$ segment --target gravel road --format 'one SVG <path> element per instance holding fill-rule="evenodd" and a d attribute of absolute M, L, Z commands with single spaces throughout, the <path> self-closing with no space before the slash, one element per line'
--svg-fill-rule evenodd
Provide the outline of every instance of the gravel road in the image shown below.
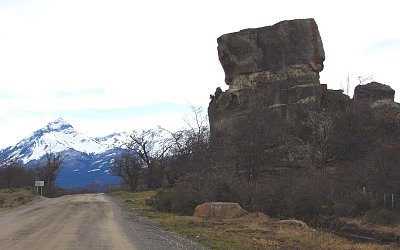
<path fill-rule="evenodd" d="M 147 249 L 151 250 L 166 249 L 204 249 L 204 248 L 174 233 L 167 232 L 161 229 L 151 220 L 131 214 L 120 204 L 104 194 L 81 194 L 79 195 L 70 195 L 52 199 L 44 198 L 37 199 L 33 203 L 8 211 L 0 213 L 0 249 L 36 249 L 40 250 L 53 249 L 94 249 L 133 249 L 138 250 Z"/>

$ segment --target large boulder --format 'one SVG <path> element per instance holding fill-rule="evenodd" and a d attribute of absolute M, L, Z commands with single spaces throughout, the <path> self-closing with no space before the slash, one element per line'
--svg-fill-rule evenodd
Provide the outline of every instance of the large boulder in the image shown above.
<path fill-rule="evenodd" d="M 203 218 L 210 218 L 227 219 L 240 217 L 247 213 L 238 203 L 220 202 L 212 202 L 208 203 L 204 203 L 200 205 L 198 205 L 195 209 L 194 216 L 195 216 Z"/>

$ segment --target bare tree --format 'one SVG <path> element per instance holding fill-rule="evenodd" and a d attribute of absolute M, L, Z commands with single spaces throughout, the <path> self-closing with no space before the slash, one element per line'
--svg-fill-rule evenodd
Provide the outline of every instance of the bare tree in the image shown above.
<path fill-rule="evenodd" d="M 129 191 L 133 192 L 137 189 L 139 182 L 139 178 L 142 172 L 142 167 L 138 160 L 136 156 L 131 153 L 128 149 L 124 152 L 120 154 L 119 158 L 115 158 L 110 168 L 110 170 L 113 175 L 121 177 L 123 181 L 128 187 Z"/>
<path fill-rule="evenodd" d="M 138 133 L 134 131 L 130 136 L 130 141 L 126 145 L 127 149 L 137 155 L 139 162 L 143 167 L 146 173 L 147 184 L 148 188 L 157 188 L 163 185 L 165 174 L 164 169 L 166 158 L 171 147 L 170 142 L 169 144 L 170 139 L 163 136 L 163 130 L 159 129 L 155 130 L 152 129 L 148 130 L 143 130 L 142 132 Z"/>
<path fill-rule="evenodd" d="M 25 167 L 16 162 L 14 162 L 10 161 L 0 167 L 0 188 L 18 188 L 22 187 L 31 186 L 34 180 L 34 174 L 33 170 Z"/>
<path fill-rule="evenodd" d="M 346 88 L 345 90 L 343 84 L 341 84 L 341 88 L 346 95 L 349 96 L 350 96 L 350 89 L 351 89 L 353 84 L 351 78 L 350 73 L 348 73 L 346 80 Z M 369 76 L 357 76 L 356 78 L 359 85 L 362 84 L 366 83 L 368 81 L 374 80 L 372 75 Z"/>
<path fill-rule="evenodd" d="M 163 129 L 169 135 L 170 139 L 171 150 L 170 151 L 173 156 L 171 157 L 167 177 L 171 186 L 181 182 L 187 181 L 188 178 L 196 179 L 204 172 L 211 173 L 210 169 L 214 165 L 211 159 L 212 158 L 209 145 L 209 133 L 208 118 L 204 113 L 202 108 L 191 105 L 191 116 L 185 118 L 186 127 L 178 131 L 173 132 Z"/>
<path fill-rule="evenodd" d="M 161 128 L 145 130 L 138 132 L 134 131 L 130 136 L 126 145 L 127 152 L 129 152 L 129 157 L 122 155 L 119 160 L 115 159 L 113 173 L 120 176 L 125 172 L 125 183 L 129 182 L 127 173 L 132 169 L 127 166 L 134 166 L 136 170 L 134 173 L 140 172 L 139 180 L 143 177 L 148 189 L 152 189 L 168 185 L 171 187 L 178 183 L 186 181 L 189 179 L 195 179 L 199 176 L 203 177 L 203 173 L 207 173 L 206 169 L 210 168 L 211 164 L 209 144 L 209 132 L 207 118 L 201 108 L 191 106 L 193 116 L 185 119 L 187 127 L 175 132 Z M 138 171 L 137 164 L 130 162 L 135 160 L 130 157 L 135 157 L 139 166 L 140 171 Z M 131 174 L 131 178 L 136 178 L 135 174 Z"/>
<path fill-rule="evenodd" d="M 45 196 L 50 196 L 54 193 L 55 189 L 55 181 L 60 167 L 64 160 L 60 155 L 52 153 L 46 153 L 46 159 L 44 165 L 40 166 L 36 168 L 36 175 L 39 180 L 43 180 L 45 182 L 45 186 L 44 187 L 43 192 Z"/>
<path fill-rule="evenodd" d="M 203 109 L 200 107 L 196 107 L 191 104 L 191 108 L 193 116 L 190 118 L 186 118 L 184 119 L 187 125 L 187 127 L 175 132 L 171 132 L 165 129 L 162 129 L 167 132 L 171 138 L 170 140 L 171 146 L 171 152 L 175 155 L 189 155 L 202 148 L 208 145 L 209 137 L 209 128 L 207 120 L 207 116 L 203 115 Z"/>
<path fill-rule="evenodd" d="M 189 128 L 185 130 L 191 140 L 195 139 L 194 144 L 197 145 L 201 145 L 205 143 L 203 142 L 208 142 L 209 138 L 209 132 L 208 117 L 205 115 L 203 115 L 203 108 L 190 105 L 192 112 L 192 119 L 186 118 L 185 117 L 185 121 L 188 127 Z"/>

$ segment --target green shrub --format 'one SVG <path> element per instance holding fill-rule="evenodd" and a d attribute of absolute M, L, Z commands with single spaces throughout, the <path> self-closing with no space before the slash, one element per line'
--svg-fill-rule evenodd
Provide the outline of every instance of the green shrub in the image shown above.
<path fill-rule="evenodd" d="M 388 226 L 393 226 L 398 224 L 399 222 L 399 214 L 395 212 L 389 210 L 383 209 L 372 209 L 374 210 L 369 210 L 365 213 L 364 218 L 363 218 L 365 222 L 370 223 L 378 224 Z"/>
<path fill-rule="evenodd" d="M 323 215 L 331 216 L 333 213 L 333 211 L 331 207 L 326 201 L 321 207 L 321 211 Z"/>

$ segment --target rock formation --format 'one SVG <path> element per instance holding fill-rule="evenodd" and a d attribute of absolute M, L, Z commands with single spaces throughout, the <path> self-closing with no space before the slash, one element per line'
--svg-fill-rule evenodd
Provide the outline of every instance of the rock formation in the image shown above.
<path fill-rule="evenodd" d="M 228 90 L 224 92 L 217 90 L 208 107 L 212 141 L 230 151 L 234 155 L 236 151 L 242 151 L 238 143 L 254 145 L 255 141 L 247 141 L 255 128 L 260 128 L 262 122 L 264 129 L 260 139 L 260 134 L 256 135 L 257 145 L 262 144 L 262 150 L 268 154 L 277 158 L 274 163 L 275 167 L 283 167 L 295 164 L 302 164 L 307 149 L 304 140 L 308 140 L 310 132 L 305 123 L 307 115 L 310 111 L 317 111 L 320 106 L 319 98 L 321 90 L 319 79 L 319 73 L 323 68 L 323 64 L 325 57 L 322 43 L 316 22 L 312 19 L 284 21 L 271 26 L 254 29 L 248 29 L 238 32 L 224 35 L 218 38 L 218 55 L 226 76 L 226 82 L 229 86 Z M 268 127 L 264 126 L 266 121 L 268 121 Z"/>
<path fill-rule="evenodd" d="M 224 93 L 219 87 L 211 98 L 208 110 L 210 123 L 211 141 L 214 145 L 219 146 L 239 169 L 243 168 L 250 169 L 257 165 L 257 171 L 271 171 L 296 167 L 302 167 L 309 163 L 310 146 L 315 140 L 315 127 L 310 126 L 310 121 L 318 122 L 328 116 L 334 117 L 348 110 L 349 106 L 359 104 L 372 108 L 377 107 L 381 110 L 383 106 L 398 117 L 400 113 L 398 104 L 394 102 L 394 91 L 388 86 L 374 82 L 356 88 L 353 101 L 340 90 L 329 90 L 326 85 L 320 84 L 319 73 L 323 68 L 325 57 L 323 46 L 316 22 L 312 19 L 298 19 L 300 20 L 283 21 L 271 26 L 253 29 L 248 29 L 233 33 L 223 35 L 218 38 L 218 55 L 226 76 L 225 81 L 230 87 Z M 399 124 L 399 120 L 390 119 L 387 123 Z"/>

